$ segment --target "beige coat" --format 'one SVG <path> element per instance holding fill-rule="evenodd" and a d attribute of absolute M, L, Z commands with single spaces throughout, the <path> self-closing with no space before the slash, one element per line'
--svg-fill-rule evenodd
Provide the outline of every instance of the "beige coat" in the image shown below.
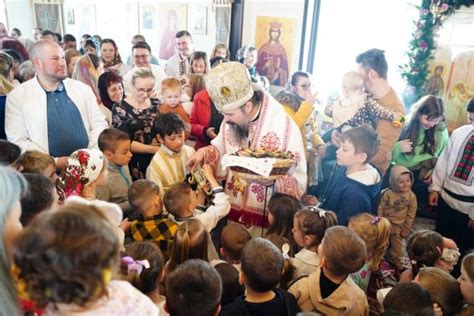
<path fill-rule="evenodd" d="M 349 315 L 360 316 L 369 314 L 368 303 L 365 294 L 353 281 L 350 277 L 347 277 L 333 293 L 328 297 L 324 299 L 322 298 L 319 285 L 321 269 L 319 268 L 308 277 L 301 279 L 291 286 L 288 291 L 294 295 L 300 308 L 303 312 L 314 311 L 328 315 Z"/>

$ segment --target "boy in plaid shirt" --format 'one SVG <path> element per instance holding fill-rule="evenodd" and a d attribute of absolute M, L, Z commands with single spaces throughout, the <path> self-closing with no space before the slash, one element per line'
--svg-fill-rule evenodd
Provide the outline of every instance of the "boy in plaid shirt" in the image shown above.
<path fill-rule="evenodd" d="M 168 258 L 168 249 L 177 231 L 178 225 L 163 214 L 163 205 L 160 193 L 160 188 L 156 183 L 146 180 L 137 180 L 132 185 L 129 190 L 128 196 L 131 207 L 138 213 L 138 218 L 132 221 L 130 228 L 131 237 L 134 241 L 151 240 L 157 242 L 165 258 Z"/>

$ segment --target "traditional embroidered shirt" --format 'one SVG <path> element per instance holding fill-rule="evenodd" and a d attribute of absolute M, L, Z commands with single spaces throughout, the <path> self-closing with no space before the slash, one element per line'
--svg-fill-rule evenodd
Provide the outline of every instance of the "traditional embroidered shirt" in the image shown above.
<path fill-rule="evenodd" d="M 171 57 L 168 61 L 166 65 L 166 69 L 165 70 L 167 77 L 173 77 L 177 79 L 179 79 L 184 75 L 188 73 L 189 73 L 190 65 L 190 58 L 183 56 L 182 55 L 178 53 Z"/>
<path fill-rule="evenodd" d="M 248 226 L 253 225 L 264 227 L 268 224 L 264 210 L 265 200 L 270 198 L 273 191 L 285 193 L 299 198 L 306 191 L 306 164 L 305 151 L 301 134 L 298 127 L 276 100 L 265 94 L 258 117 L 249 123 L 248 147 L 253 150 L 260 149 L 267 151 L 291 151 L 296 157 L 297 162 L 293 172 L 277 180 L 274 186 L 265 188 L 262 184 L 251 182 L 243 193 L 238 191 L 235 186 L 235 180 L 232 176 L 232 172 L 222 168 L 220 162 L 222 155 L 236 153 L 242 146 L 235 138 L 229 124 L 223 123 L 218 135 L 211 142 L 211 146 L 205 147 L 205 161 L 212 166 L 216 167 L 217 175 L 222 178 L 226 178 L 226 192 L 231 198 L 231 210 L 228 216 L 229 219 L 240 222 Z"/>
<path fill-rule="evenodd" d="M 470 219 L 474 219 L 474 208 L 473 203 L 468 202 L 455 198 L 445 190 L 458 195 L 468 197 L 474 196 L 474 173 L 473 169 L 474 165 L 474 126 L 470 125 L 466 125 L 454 130 L 448 144 L 439 157 L 432 177 L 432 183 L 429 188 L 429 192 L 434 191 L 440 192 L 441 196 L 446 203 L 452 208 L 468 215 Z"/>
<path fill-rule="evenodd" d="M 166 255 L 172 242 L 177 230 L 178 226 L 176 223 L 164 215 L 160 214 L 150 217 L 146 217 L 146 218 L 141 215 L 135 220 L 131 223 L 130 230 L 133 240 L 138 241 L 148 240 L 152 240 L 157 242 L 162 252 Z"/>
<path fill-rule="evenodd" d="M 186 168 L 185 166 L 188 159 L 193 155 L 195 151 L 192 147 L 185 145 L 183 147 L 179 153 L 175 153 L 168 149 L 166 146 L 162 145 L 153 158 L 146 172 L 146 179 L 155 182 L 160 188 L 160 195 L 163 197 L 168 188 L 174 184 L 185 181 Z"/>

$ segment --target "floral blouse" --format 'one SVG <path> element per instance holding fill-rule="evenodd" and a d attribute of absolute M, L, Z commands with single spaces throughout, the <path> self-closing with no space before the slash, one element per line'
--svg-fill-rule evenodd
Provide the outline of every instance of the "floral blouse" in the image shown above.
<path fill-rule="evenodd" d="M 108 294 L 92 304 L 91 304 L 86 307 L 82 307 L 72 304 L 64 304 L 60 303 L 55 305 L 51 304 L 47 306 L 45 315 L 95 316 L 108 315 L 115 316 L 139 315 L 148 316 L 159 316 L 160 312 L 158 307 L 145 295 L 140 292 L 129 283 L 125 281 L 113 280 L 107 287 Z"/>
<path fill-rule="evenodd" d="M 158 99 L 151 99 L 152 104 L 150 108 L 142 110 L 138 110 L 124 100 L 119 104 L 114 104 L 112 110 L 112 126 L 129 134 L 131 141 L 135 141 L 149 145 L 159 145 L 156 136 L 156 131 L 154 127 L 155 119 L 159 113 L 158 108 L 160 103 Z M 129 164 L 131 176 L 133 180 L 141 179 L 145 179 L 146 170 L 153 156 L 152 154 L 142 154 L 134 153 L 134 154 Z"/>

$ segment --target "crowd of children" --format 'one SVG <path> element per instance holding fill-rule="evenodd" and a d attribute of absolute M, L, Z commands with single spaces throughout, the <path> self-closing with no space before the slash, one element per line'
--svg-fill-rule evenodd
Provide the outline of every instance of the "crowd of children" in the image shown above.
<path fill-rule="evenodd" d="M 325 111 L 334 120 L 334 129 L 326 142 L 320 137 L 313 113 L 318 93 L 311 93 L 310 75 L 298 71 L 291 80 L 292 91 L 278 94 L 277 99 L 301 132 L 308 151 L 295 154 L 307 157 L 309 186 L 318 177 L 319 159 L 332 154 L 337 163 L 324 190 L 315 196 L 307 194 L 299 198 L 276 191 L 270 196 L 261 220 L 269 226 L 256 230 L 226 219 L 233 208 L 224 180 L 216 177 L 215 165 L 205 163 L 193 170 L 188 169 L 191 156 L 217 136 L 221 124 L 229 122 L 214 106 L 204 85 L 211 68 L 229 59 L 229 50 L 222 43 L 215 48 L 209 61 L 206 52 L 195 51 L 179 65 L 189 64 L 189 73 L 157 82 L 152 70 L 140 68 L 130 77 L 133 88 L 113 111 L 115 123 L 101 132 L 97 141 L 98 149 L 86 148 L 74 150 L 63 169 L 57 160 L 42 151 L 22 149 L 11 142 L 0 140 L 0 250 L 0 314 L 70 315 L 295 315 L 300 312 L 314 312 L 331 315 L 474 315 L 474 254 L 468 251 L 474 247 L 474 214 L 472 189 L 474 150 L 474 100 L 467 103 L 470 124 L 456 130 L 449 137 L 444 118 L 444 102 L 436 96 L 424 96 L 415 104 L 405 122 L 403 113 L 389 108 L 365 90 L 365 78 L 358 72 L 348 72 L 343 79 L 343 99 L 328 106 Z M 386 173 L 373 165 L 384 137 L 376 129 L 378 120 L 388 122 L 402 134 L 392 150 L 391 166 Z M 268 80 L 256 71 L 257 49 L 248 45 L 239 50 L 237 58 L 245 65 L 252 82 L 268 90 Z M 413 230 L 415 217 L 419 208 L 438 208 L 436 230 Z M 137 105 L 149 106 L 137 112 Z M 238 131 L 238 123 L 228 123 Z M 156 93 L 160 101 L 149 97 Z M 224 87 L 219 93 L 230 94 Z"/>
<path fill-rule="evenodd" d="M 159 139 L 162 145 L 148 169 L 155 177 L 132 182 L 127 166 L 131 158 L 130 140 L 127 134 L 114 128 L 105 129 L 99 137 L 99 150 L 80 149 L 70 156 L 67 167 L 57 178 L 54 158 L 37 151 L 21 152 L 16 145 L 1 140 L 3 163 L 11 167 L 1 171 L 5 189 L 18 183 L 15 194 L 3 193 L 20 202 L 23 210 L 17 220 L 25 227 L 13 246 L 9 240 L 14 225 L 5 223 L 4 249 L 7 257 L 14 260 L 12 281 L 24 311 L 51 314 L 77 313 L 98 315 L 139 309 L 145 314 L 178 314 L 199 308 L 224 315 L 294 315 L 299 311 L 316 311 L 326 314 L 364 315 L 379 310 L 398 312 L 429 310 L 426 315 L 440 311 L 445 315 L 470 315 L 474 285 L 473 254 L 466 254 L 458 267 L 460 274 L 458 282 L 451 275 L 460 257 L 458 246 L 454 241 L 430 230 L 420 230 L 410 234 L 417 208 L 417 197 L 412 191 L 416 173 L 407 166 L 396 165 L 391 168 L 388 187 L 382 191 L 379 202 L 373 203 L 382 178 L 367 162 L 377 149 L 377 136 L 369 126 L 362 125 L 343 132 L 336 159 L 342 167 L 335 174 L 330 195 L 318 207 L 307 206 L 291 196 L 275 192 L 268 204 L 268 228 L 265 238 L 253 238 L 243 226 L 231 222 L 221 231 L 218 253 L 210 234 L 231 209 L 228 199 L 209 164 L 190 177 L 185 178 L 184 124 L 175 113 L 160 115 Z M 373 279 L 378 277 L 389 261 L 399 282 L 373 288 Z M 418 303 L 401 302 L 396 295 L 402 288 L 421 298 Z M 14 212 L 10 206 L 5 212 L 9 221 Z M 125 247 L 118 231 L 126 232 Z M 23 178 L 11 168 L 25 173 Z M 202 273 L 202 278 L 196 279 L 195 273 Z M 378 212 L 373 216 L 363 211 Z M 423 129 L 427 134 L 432 126 Z M 434 176 L 443 177 L 436 170 Z M 461 310 L 463 303 L 469 304 Z"/>

